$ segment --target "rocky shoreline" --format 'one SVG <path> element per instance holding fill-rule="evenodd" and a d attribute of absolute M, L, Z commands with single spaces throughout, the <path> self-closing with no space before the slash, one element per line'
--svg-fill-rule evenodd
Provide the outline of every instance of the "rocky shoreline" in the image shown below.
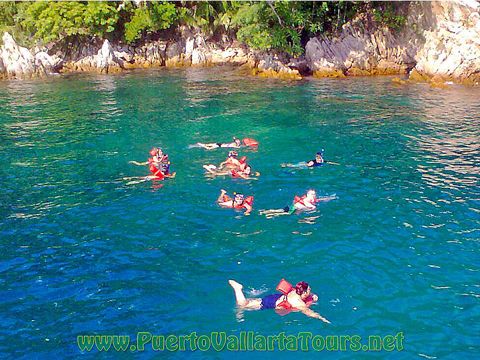
<path fill-rule="evenodd" d="M 0 48 L 0 78 L 28 78 L 46 76 L 53 73 L 82 72 L 112 73 L 137 68 L 165 67 L 206 66 L 230 64 L 245 67 L 252 75 L 285 79 L 298 80 L 305 76 L 330 77 L 385 75 L 404 75 L 413 81 L 425 81 L 437 85 L 453 82 L 469 85 L 480 85 L 480 2 L 476 0 L 458 0 L 454 2 L 427 2 L 411 3 L 408 8 L 407 22 L 404 28 L 398 32 L 376 25 L 369 14 L 363 14 L 343 26 L 342 31 L 334 37 L 321 36 L 309 39 L 305 47 L 305 55 L 295 59 L 286 54 L 255 51 L 224 34 L 221 39 L 211 39 L 193 30 L 185 28 L 178 29 L 176 36 L 147 41 L 135 46 L 112 44 L 107 40 L 100 40 L 71 49 L 27 49 L 18 45 L 9 33 L 2 36 L 3 44 Z"/>

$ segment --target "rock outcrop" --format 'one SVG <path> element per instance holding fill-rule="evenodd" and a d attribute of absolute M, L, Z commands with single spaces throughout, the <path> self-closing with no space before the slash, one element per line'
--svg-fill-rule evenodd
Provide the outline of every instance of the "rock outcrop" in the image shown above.
<path fill-rule="evenodd" d="M 451 80 L 467 84 L 480 85 L 480 2 L 473 0 L 458 0 L 450 2 L 431 2 L 421 4 L 421 8 L 425 18 L 430 20 L 424 28 L 423 35 L 425 39 L 416 56 L 416 65 L 410 76 L 415 80 L 431 80 L 435 82 Z"/>
<path fill-rule="evenodd" d="M 62 59 L 57 56 L 51 56 L 44 51 L 39 51 L 34 55 L 27 48 L 19 46 L 10 34 L 6 32 L 2 38 L 3 44 L 0 48 L 0 77 L 11 79 L 21 79 L 47 75 L 53 73 L 58 72 L 62 65 Z"/>
<path fill-rule="evenodd" d="M 124 68 L 123 63 L 114 53 L 114 51 L 109 41 L 105 40 L 101 48 L 98 52 L 96 56 L 96 67 L 99 72 L 103 73 L 116 72 L 120 71 Z"/>
<path fill-rule="evenodd" d="M 349 23 L 345 24 L 340 34 L 332 38 L 322 36 L 310 39 L 306 46 L 306 58 L 309 67 L 317 77 L 342 77 L 346 75 L 367 75 L 404 74 L 410 72 L 410 79 L 437 82 L 450 80 L 475 85 L 480 84 L 480 2 L 473 0 L 458 0 L 447 2 L 431 2 L 411 3 L 408 9 L 406 25 L 402 31 L 394 32 L 384 27 L 373 26 L 366 13 Z"/>
<path fill-rule="evenodd" d="M 3 44 L 0 48 L 0 57 L 2 64 L 4 76 L 8 78 L 21 78 L 30 77 L 36 73 L 35 60 L 29 50 L 16 44 L 13 38 L 9 33 L 5 32 L 2 38 Z"/>
<path fill-rule="evenodd" d="M 40 51 L 35 54 L 34 59 L 34 65 L 41 73 L 50 74 L 58 73 L 62 66 L 63 60 L 59 56 L 55 55 L 51 56 L 45 51 Z"/>
<path fill-rule="evenodd" d="M 415 64 L 414 58 L 419 41 L 418 37 L 414 36 L 409 38 L 395 36 L 390 30 L 384 27 L 379 28 L 372 25 L 367 16 L 360 16 L 353 22 L 345 24 L 342 31 L 337 37 L 331 38 L 324 36 L 311 39 L 306 46 L 306 58 L 308 66 L 317 77 L 342 77 L 346 75 L 386 75 L 407 73 Z"/>

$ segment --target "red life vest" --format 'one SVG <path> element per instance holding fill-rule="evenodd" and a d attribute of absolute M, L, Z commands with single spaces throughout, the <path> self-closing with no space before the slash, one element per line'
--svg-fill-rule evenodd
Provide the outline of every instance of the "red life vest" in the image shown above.
<path fill-rule="evenodd" d="M 149 169 L 153 176 L 154 176 L 159 180 L 163 180 L 164 178 L 164 174 L 157 168 L 151 163 L 149 167 Z"/>
<path fill-rule="evenodd" d="M 304 195 L 301 197 L 300 197 L 296 195 L 294 198 L 294 204 L 299 203 L 305 206 L 304 201 L 304 200 L 306 197 L 306 195 Z"/>
<path fill-rule="evenodd" d="M 280 307 L 288 310 L 293 308 L 291 304 L 288 302 L 288 298 L 287 297 L 290 292 L 294 290 L 294 288 L 289 282 L 284 279 L 281 279 L 281 280 L 278 285 L 277 284 L 276 290 L 280 291 L 284 296 L 283 301 L 278 304 L 277 307 Z M 313 302 L 313 297 L 314 296 L 310 295 L 304 300 L 303 300 L 308 308 Z"/>
<path fill-rule="evenodd" d="M 258 141 L 254 140 L 256 139 L 248 138 L 244 138 L 242 141 L 245 146 L 254 147 L 259 145 Z"/>

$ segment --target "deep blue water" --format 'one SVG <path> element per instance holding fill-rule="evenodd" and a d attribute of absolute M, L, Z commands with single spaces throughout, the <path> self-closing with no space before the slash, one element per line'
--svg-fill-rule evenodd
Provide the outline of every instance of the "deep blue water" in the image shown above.
<path fill-rule="evenodd" d="M 98 356 L 98 352 L 80 353 L 75 339 L 78 334 L 128 334 L 133 338 L 138 331 L 165 334 L 254 331 L 266 335 L 307 331 L 322 335 L 386 335 L 404 332 L 404 351 L 389 353 L 218 353 L 160 353 L 164 357 L 303 357 L 349 358 L 353 357 L 400 358 L 476 359 L 480 354 L 480 90 L 470 88 L 432 89 L 423 84 L 398 87 L 387 78 L 359 78 L 282 82 L 244 77 L 226 68 L 136 72 L 113 76 L 71 76 L 39 81 L 0 82 L 0 319 L 0 353 L 10 358 L 65 358 Z M 297 313 L 280 316 L 271 311 L 237 313 L 228 278 L 242 282 L 249 297 L 272 293 L 282 276 L 293 282 L 306 280 L 320 299 L 313 308 L 331 321 L 331 326 Z M 261 174 L 259 181 L 204 177 L 202 164 L 221 162 L 228 150 L 188 149 L 189 143 L 230 140 L 233 135 L 260 140 L 258 151 L 240 151 Z M 147 169 L 129 164 L 130 160 L 144 161 L 153 145 L 161 146 L 168 153 L 177 177 L 163 182 L 128 185 L 124 177 L 147 175 Z M 321 195 L 337 194 L 339 199 L 320 205 L 316 214 L 285 216 L 268 220 L 256 213 L 260 209 L 283 207 L 312 187 Z M 217 207 L 215 201 L 221 188 L 256 196 L 252 216 Z M 314 169 L 286 170 L 279 163 L 308 160 L 322 147 L 326 158 L 340 164 Z M 159 355 L 148 349 L 136 357 L 151 358 Z M 129 352 L 122 354 L 111 352 L 106 357 L 132 357 Z M 320 216 L 310 223 L 304 221 L 308 216 Z"/>

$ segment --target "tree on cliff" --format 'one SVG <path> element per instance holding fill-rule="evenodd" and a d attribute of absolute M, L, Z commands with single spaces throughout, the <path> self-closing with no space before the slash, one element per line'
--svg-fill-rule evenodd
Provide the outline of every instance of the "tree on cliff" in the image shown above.
<path fill-rule="evenodd" d="M 355 2 L 341 1 L 337 2 L 283 1 L 192 1 L 170 2 L 127 1 L 119 2 L 57 1 L 35 2 L 0 2 L 0 30 L 12 32 L 19 42 L 27 46 L 37 43 L 62 42 L 76 42 L 95 37 L 131 43 L 141 40 L 146 36 L 183 25 L 198 29 L 208 35 L 228 32 L 252 48 L 262 50 L 279 50 L 295 55 L 301 54 L 307 39 L 320 33 L 334 32 L 358 13 L 367 9 L 373 13 L 376 21 L 393 28 L 402 26 L 404 18 L 397 10 L 402 6 L 387 2 Z"/>

